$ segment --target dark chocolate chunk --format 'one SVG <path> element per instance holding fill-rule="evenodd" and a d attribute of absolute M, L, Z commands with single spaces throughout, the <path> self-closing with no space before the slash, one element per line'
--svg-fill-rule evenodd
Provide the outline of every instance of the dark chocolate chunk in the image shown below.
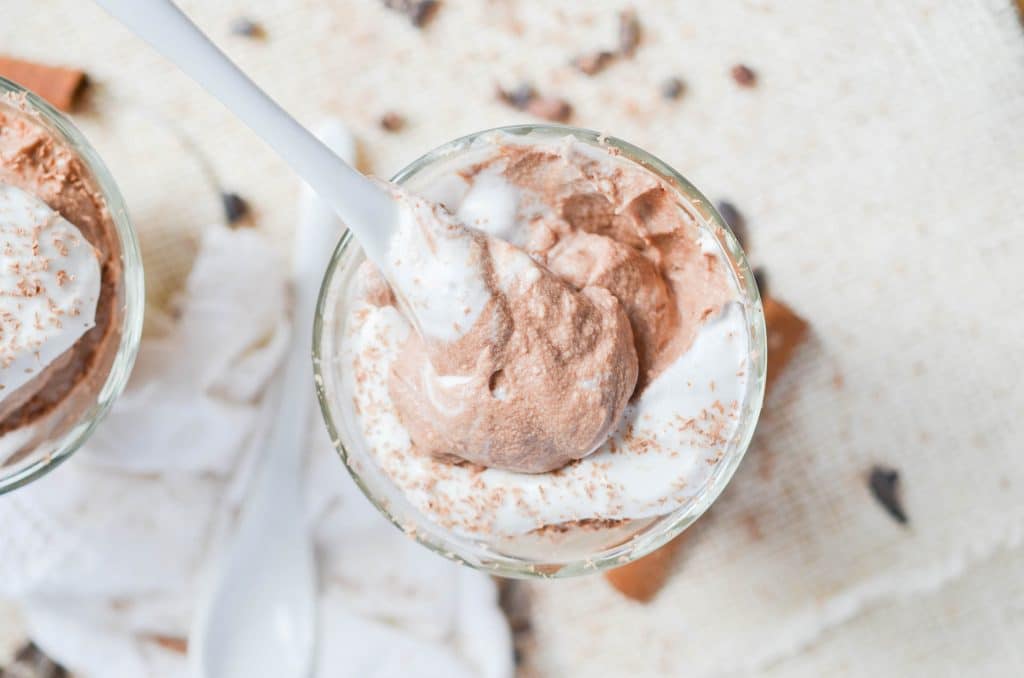
<path fill-rule="evenodd" d="M 266 37 L 266 32 L 262 24 L 245 17 L 239 17 L 232 21 L 230 27 L 230 32 L 235 35 L 255 39 L 262 39 Z"/>
<path fill-rule="evenodd" d="M 747 233 L 746 222 L 741 212 L 736 208 L 734 204 L 728 201 L 723 200 L 716 203 L 716 208 L 739 242 L 742 248 L 746 249 Z"/>
<path fill-rule="evenodd" d="M 900 500 L 899 487 L 899 472 L 893 469 L 875 465 L 870 471 L 869 480 L 869 487 L 872 494 L 894 520 L 901 524 L 908 524 L 908 519 Z"/>
<path fill-rule="evenodd" d="M 664 81 L 660 87 L 660 91 L 663 98 L 670 100 L 674 100 L 681 97 L 685 90 L 685 84 L 679 77 L 672 77 Z"/>
<path fill-rule="evenodd" d="M 626 57 L 633 57 L 641 39 L 641 27 L 635 11 L 631 8 L 620 12 L 619 17 L 619 52 Z"/>
<path fill-rule="evenodd" d="M 383 0 L 383 4 L 388 8 L 406 15 L 415 27 L 421 28 L 431 20 L 439 6 L 438 0 Z"/>
<path fill-rule="evenodd" d="M 398 132 L 405 126 L 406 120 L 402 115 L 395 112 L 386 112 L 379 120 L 380 127 L 389 132 Z"/>
<path fill-rule="evenodd" d="M 741 64 L 737 64 L 731 68 L 731 75 L 735 82 L 741 86 L 749 88 L 754 87 L 757 81 L 757 75 L 752 69 L 745 65 Z"/>
<path fill-rule="evenodd" d="M 246 217 L 250 211 L 249 205 L 242 197 L 235 193 L 229 192 L 224 192 L 221 196 L 228 224 L 235 224 Z"/>

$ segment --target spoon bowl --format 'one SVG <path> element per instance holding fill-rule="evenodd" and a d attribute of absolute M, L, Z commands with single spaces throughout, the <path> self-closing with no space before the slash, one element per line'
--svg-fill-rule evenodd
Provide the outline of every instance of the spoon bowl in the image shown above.
<path fill-rule="evenodd" d="M 210 678 L 299 677 L 311 675 L 316 636 L 316 569 L 302 494 L 302 461 L 312 406 L 312 372 L 308 349 L 312 340 L 312 320 L 320 276 L 341 231 L 331 208 L 307 188 L 304 193 L 294 255 L 296 309 L 293 319 L 293 339 L 282 373 L 267 395 L 276 414 L 267 432 L 263 463 L 257 471 L 242 512 L 234 540 L 214 572 L 199 608 L 190 639 L 190 656 L 196 675 Z M 349 132 L 339 124 L 330 124 L 321 129 L 321 137 L 344 158 L 354 157 L 354 143 Z"/>

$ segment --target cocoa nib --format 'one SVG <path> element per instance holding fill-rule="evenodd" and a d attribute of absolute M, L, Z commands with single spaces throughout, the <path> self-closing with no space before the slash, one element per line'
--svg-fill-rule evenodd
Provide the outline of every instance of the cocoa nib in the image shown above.
<path fill-rule="evenodd" d="M 29 642 L 19 649 L 15 655 L 12 663 L 5 667 L 0 667 L 0 677 L 9 675 L 13 678 L 20 676 L 36 678 L 66 678 L 70 675 L 64 667 L 56 663 L 47 656 L 33 642 Z"/>
<path fill-rule="evenodd" d="M 899 491 L 899 472 L 893 469 L 875 465 L 871 470 L 869 476 L 869 487 L 872 494 L 894 520 L 901 524 L 908 524 L 908 518 L 903 507 Z"/>
<path fill-rule="evenodd" d="M 395 112 L 386 112 L 379 120 L 379 124 L 382 129 L 389 132 L 397 132 L 404 128 L 406 122 L 404 117 L 402 115 Z"/>
<path fill-rule="evenodd" d="M 755 267 L 752 272 L 754 279 L 759 291 L 759 293 L 763 298 L 768 292 L 768 275 L 766 271 L 763 267 Z"/>
<path fill-rule="evenodd" d="M 238 17 L 231 22 L 230 27 L 230 31 L 232 34 L 257 40 L 266 38 L 266 30 L 261 24 L 251 19 L 244 17 Z"/>
<path fill-rule="evenodd" d="M 619 15 L 619 52 L 626 57 L 633 57 L 641 39 L 641 28 L 635 10 L 631 9 L 623 10 Z"/>
<path fill-rule="evenodd" d="M 511 90 L 506 90 L 500 87 L 497 91 L 499 99 L 513 107 L 549 121 L 565 123 L 570 119 L 572 114 L 572 106 L 565 100 L 560 98 L 540 95 L 530 84 L 524 83 Z"/>
<path fill-rule="evenodd" d="M 641 35 L 640 25 L 635 12 L 632 8 L 619 13 L 619 26 L 618 45 L 615 50 L 597 50 L 579 55 L 572 60 L 572 65 L 586 75 L 595 75 L 603 70 L 619 56 L 630 58 L 634 55 L 639 44 Z"/>
<path fill-rule="evenodd" d="M 757 75 L 752 69 L 745 65 L 741 64 L 734 65 L 730 72 L 733 79 L 739 86 L 750 88 L 755 86 L 757 82 Z"/>
<path fill-rule="evenodd" d="M 736 208 L 734 204 L 728 201 L 722 200 L 717 203 L 716 207 L 718 211 L 740 243 L 741 247 L 746 248 L 747 232 L 745 219 L 740 211 Z"/>
<path fill-rule="evenodd" d="M 615 58 L 615 54 L 610 51 L 599 51 L 578 56 L 572 60 L 572 65 L 586 75 L 594 75 L 605 69 Z"/>
<path fill-rule="evenodd" d="M 685 83 L 679 78 L 674 77 L 664 80 L 660 87 L 660 91 L 663 98 L 670 100 L 674 100 L 681 97 L 685 90 Z"/>
<path fill-rule="evenodd" d="M 235 193 L 229 192 L 224 192 L 221 196 L 228 224 L 233 225 L 245 218 L 249 214 L 250 210 L 248 203 L 242 197 Z"/>
<path fill-rule="evenodd" d="M 384 6 L 390 9 L 406 15 L 415 27 L 421 28 L 427 24 L 433 17 L 438 9 L 439 3 L 435 0 L 383 0 Z"/>
<path fill-rule="evenodd" d="M 523 83 L 510 90 L 505 90 L 499 86 L 497 91 L 499 98 L 507 104 L 519 110 L 525 110 L 531 100 L 535 99 L 537 94 L 533 86 L 527 83 Z"/>

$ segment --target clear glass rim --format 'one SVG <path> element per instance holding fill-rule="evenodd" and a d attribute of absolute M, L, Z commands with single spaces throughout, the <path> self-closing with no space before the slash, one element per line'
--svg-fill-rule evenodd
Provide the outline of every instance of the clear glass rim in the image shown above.
<path fill-rule="evenodd" d="M 553 138 L 571 135 L 589 144 L 617 149 L 621 155 L 653 172 L 680 192 L 718 236 L 729 256 L 741 289 L 751 345 L 752 371 L 744 417 L 733 439 L 735 448 L 719 467 L 705 492 L 696 500 L 660 518 L 623 543 L 584 560 L 541 562 L 491 552 L 475 554 L 473 541 L 449 535 L 437 540 L 417 530 L 411 536 L 424 546 L 448 558 L 494 575 L 513 578 L 562 578 L 594 573 L 620 566 L 643 557 L 664 545 L 680 534 L 706 511 L 728 484 L 746 453 L 759 417 L 764 397 L 767 349 L 762 303 L 753 275 L 735 235 L 710 201 L 682 175 L 665 162 L 636 146 L 617 138 L 592 130 L 564 125 L 542 124 L 521 124 L 487 129 L 457 138 L 426 153 L 396 173 L 391 181 L 401 184 L 431 165 L 468 147 L 479 139 L 491 134 L 532 135 Z M 313 332 L 313 362 L 316 390 L 321 411 L 331 439 L 348 472 L 369 501 L 398 529 L 409 532 L 388 509 L 386 503 L 375 497 L 350 462 L 342 428 L 335 420 L 322 369 L 327 359 L 321 354 L 325 328 L 324 319 L 334 277 L 350 247 L 360 248 L 347 230 L 336 245 L 323 279 L 317 303 Z"/>
<path fill-rule="evenodd" d="M 0 95 L 11 94 L 24 97 L 30 110 L 37 114 L 50 131 L 79 155 L 91 173 L 105 201 L 118 237 L 122 262 L 122 281 L 124 297 L 120 343 L 106 380 L 99 390 L 97 400 L 67 432 L 57 440 L 53 452 L 22 466 L 15 465 L 12 471 L 0 469 L 0 495 L 36 480 L 61 464 L 82 446 L 124 389 L 135 361 L 141 339 L 144 311 L 144 281 L 142 261 L 137 236 L 130 220 L 125 202 L 109 170 L 86 138 L 68 118 L 32 92 L 0 76 Z"/>

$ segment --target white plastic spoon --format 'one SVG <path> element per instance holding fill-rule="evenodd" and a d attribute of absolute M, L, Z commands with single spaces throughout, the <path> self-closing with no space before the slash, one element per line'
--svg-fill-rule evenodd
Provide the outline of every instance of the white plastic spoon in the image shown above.
<path fill-rule="evenodd" d="M 338 234 L 319 227 L 326 221 L 321 213 L 304 215 L 296 243 L 296 291 L 295 336 L 279 381 L 268 395 L 278 404 L 264 447 L 266 454 L 242 514 L 236 539 L 212 581 L 212 591 L 201 607 L 190 640 L 190 655 L 199 676 L 210 678 L 302 677 L 310 675 L 316 630 L 316 578 L 312 549 L 304 515 L 301 488 L 301 466 L 311 403 L 310 336 L 314 303 L 319 281 Z M 168 0 L 96 0 L 100 4 L 206 88 L 271 145 L 335 211 L 353 231 L 371 259 L 380 261 L 396 226 L 397 210 L 389 194 L 358 172 L 295 121 L 253 83 Z M 351 155 L 351 141 L 338 140 Z"/>
<path fill-rule="evenodd" d="M 398 211 L 391 196 L 383 189 L 341 159 L 296 121 L 243 73 L 169 0 L 94 0 L 211 93 L 271 146 L 333 209 L 355 236 L 370 259 L 380 265 L 390 239 L 397 225 Z"/>
<path fill-rule="evenodd" d="M 295 307 L 292 342 L 280 377 L 268 395 L 277 406 L 264 445 L 265 456 L 247 496 L 235 539 L 212 575 L 209 592 L 201 599 L 189 642 L 189 655 L 197 676 L 207 678 L 305 677 L 310 675 L 316 632 L 316 582 L 313 552 L 302 497 L 302 466 L 313 398 L 309 352 L 316 295 L 322 273 L 340 233 L 335 215 L 306 188 L 293 254 Z M 344 127 L 332 124 L 321 131 L 322 138 L 349 161 L 355 155 L 352 137 Z"/>

